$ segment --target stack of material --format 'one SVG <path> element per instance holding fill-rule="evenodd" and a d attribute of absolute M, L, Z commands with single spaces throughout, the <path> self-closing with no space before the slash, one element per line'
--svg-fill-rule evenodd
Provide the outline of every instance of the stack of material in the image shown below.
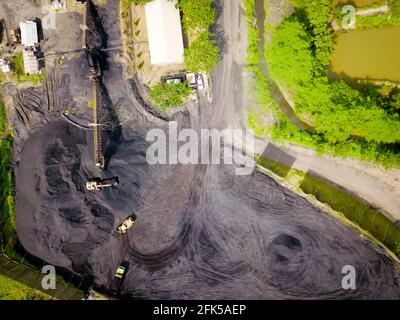
<path fill-rule="evenodd" d="M 35 74 L 39 73 L 39 64 L 37 58 L 34 53 L 34 52 L 30 50 L 24 49 L 23 51 L 24 69 L 26 74 Z"/>

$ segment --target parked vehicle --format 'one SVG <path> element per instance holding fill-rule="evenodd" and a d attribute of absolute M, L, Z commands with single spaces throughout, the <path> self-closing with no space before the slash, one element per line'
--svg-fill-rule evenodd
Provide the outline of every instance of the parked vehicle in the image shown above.
<path fill-rule="evenodd" d="M 129 263 L 127 262 L 123 262 L 117 269 L 112 283 L 110 289 L 110 293 L 114 295 L 118 295 L 120 290 L 120 288 L 125 277 L 129 266 Z"/>
<path fill-rule="evenodd" d="M 198 90 L 203 90 L 204 88 L 204 81 L 202 75 L 198 75 L 197 78 L 197 86 Z"/>

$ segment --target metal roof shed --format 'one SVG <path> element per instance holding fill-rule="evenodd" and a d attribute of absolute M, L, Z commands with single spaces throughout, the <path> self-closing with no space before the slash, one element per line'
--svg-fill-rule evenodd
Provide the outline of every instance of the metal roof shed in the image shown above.
<path fill-rule="evenodd" d="M 30 47 L 34 46 L 39 42 L 38 40 L 38 36 L 37 25 L 35 22 L 31 21 L 26 21 L 28 22 L 22 22 L 20 23 L 21 37 L 21 42 L 23 46 Z"/>
<path fill-rule="evenodd" d="M 177 0 L 155 0 L 145 5 L 145 11 L 151 61 L 152 65 L 179 64 L 184 62 L 184 49 L 181 23 L 179 10 L 176 8 Z"/>

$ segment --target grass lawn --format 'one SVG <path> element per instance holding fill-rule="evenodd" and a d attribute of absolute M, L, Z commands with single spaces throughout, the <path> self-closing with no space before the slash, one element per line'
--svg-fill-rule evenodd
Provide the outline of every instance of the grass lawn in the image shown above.
<path fill-rule="evenodd" d="M 52 298 L 40 292 L 26 286 L 18 282 L 11 279 L 0 274 L 0 300 L 48 300 Z"/>
<path fill-rule="evenodd" d="M 40 84 L 44 81 L 45 77 L 46 76 L 44 71 L 41 71 L 41 73 L 33 75 L 29 75 L 25 74 L 23 57 L 22 53 L 18 53 L 18 54 L 14 56 L 10 59 L 12 63 L 14 70 L 12 76 L 13 80 L 17 81 L 18 82 L 30 82 L 34 85 L 36 85 Z"/>
<path fill-rule="evenodd" d="M 341 212 L 350 220 L 358 224 L 363 229 L 368 231 L 392 250 L 400 257 L 400 250 L 398 250 L 398 244 L 400 244 L 400 230 L 387 218 L 382 214 L 366 205 L 349 194 L 330 183 L 307 174 L 301 184 L 300 187 L 305 193 L 314 195 L 318 200 L 329 205 L 333 209 L 336 211 Z"/>
<path fill-rule="evenodd" d="M 264 157 L 260 157 L 257 159 L 257 163 L 263 167 L 271 171 L 275 174 L 283 178 L 287 177 L 288 175 L 291 170 L 291 168 L 285 165 L 271 160 Z"/>

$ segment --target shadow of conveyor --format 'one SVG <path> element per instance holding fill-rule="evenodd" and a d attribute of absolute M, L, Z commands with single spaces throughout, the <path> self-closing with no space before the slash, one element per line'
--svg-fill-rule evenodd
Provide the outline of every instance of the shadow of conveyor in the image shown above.
<path fill-rule="evenodd" d="M 102 98 L 102 103 L 104 111 L 104 118 L 99 119 L 99 123 L 104 123 L 107 125 L 106 130 L 108 139 L 105 150 L 105 170 L 107 170 L 109 164 L 111 159 L 116 153 L 119 147 L 123 141 L 122 132 L 122 128 L 120 124 L 120 119 L 116 113 L 116 109 L 109 95 L 108 91 L 106 87 L 101 80 L 99 83 L 100 94 Z"/>
<path fill-rule="evenodd" d="M 86 32 L 86 38 L 85 44 L 88 49 L 106 49 L 108 46 L 108 34 L 106 33 L 102 22 L 96 7 L 91 0 L 87 0 L 86 19 L 86 25 L 88 29 L 88 32 Z"/>

